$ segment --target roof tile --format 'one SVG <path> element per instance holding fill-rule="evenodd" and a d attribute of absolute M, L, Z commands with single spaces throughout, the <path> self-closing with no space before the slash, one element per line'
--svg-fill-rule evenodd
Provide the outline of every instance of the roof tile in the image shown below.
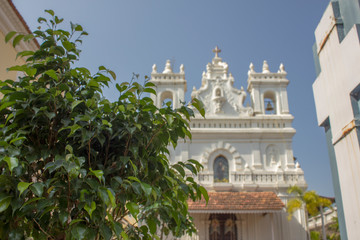
<path fill-rule="evenodd" d="M 284 205 L 280 198 L 273 192 L 208 192 L 209 200 L 207 206 L 204 199 L 201 199 L 201 201 L 194 202 L 190 200 L 188 204 L 190 212 L 192 210 L 281 210 L 284 206 Z"/>

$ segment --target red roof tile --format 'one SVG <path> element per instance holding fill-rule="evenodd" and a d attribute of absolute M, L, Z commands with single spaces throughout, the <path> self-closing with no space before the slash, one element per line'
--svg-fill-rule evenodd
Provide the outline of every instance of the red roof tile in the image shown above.
<path fill-rule="evenodd" d="M 280 198 L 276 194 L 272 192 L 209 192 L 209 200 L 207 206 L 204 199 L 197 202 L 189 201 L 188 204 L 190 212 L 233 212 L 268 212 L 279 211 L 283 209 L 284 205 Z"/>

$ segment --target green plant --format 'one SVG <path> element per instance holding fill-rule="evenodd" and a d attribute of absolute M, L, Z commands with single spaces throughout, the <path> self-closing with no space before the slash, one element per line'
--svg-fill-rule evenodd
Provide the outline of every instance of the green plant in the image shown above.
<path fill-rule="evenodd" d="M 313 240 L 320 240 L 320 233 L 317 231 L 311 231 L 310 234 L 310 239 Z"/>
<path fill-rule="evenodd" d="M 328 227 L 331 232 L 332 232 L 327 238 L 330 240 L 338 240 L 342 239 L 340 237 L 340 231 L 339 226 L 338 217 L 334 217 L 332 218 L 332 222 Z"/>
<path fill-rule="evenodd" d="M 288 193 L 293 194 L 293 198 L 289 200 L 286 207 L 288 214 L 288 219 L 291 220 L 293 213 L 298 210 L 304 208 L 306 219 L 308 216 L 308 214 L 314 216 L 321 213 L 322 217 L 322 227 L 323 239 L 326 235 L 323 220 L 323 207 L 330 207 L 332 203 L 330 200 L 319 196 L 315 191 L 308 191 L 304 192 L 302 189 L 297 186 L 293 186 L 288 188 Z M 305 220 L 308 225 L 308 218 Z M 307 230 L 309 231 L 309 229 L 307 225 Z"/>
<path fill-rule="evenodd" d="M 129 83 L 115 84 L 120 96 L 116 102 L 111 102 L 102 96 L 102 88 L 109 85 L 110 77 L 116 78 L 114 73 L 101 65 L 95 75 L 83 67 L 74 67 L 74 63 L 79 59 L 80 50 L 76 47 L 87 34 L 80 25 L 72 24 L 69 32 L 58 27 L 63 20 L 57 17 L 52 10 L 45 10 L 50 15 L 50 19 L 38 18 L 38 22 L 47 26 L 45 30 L 40 29 L 28 35 L 11 32 L 6 36 L 6 41 L 12 40 L 14 47 L 21 41 L 28 41 L 35 38 L 42 44 L 36 52 L 24 51 L 17 55 L 26 58 L 26 64 L 12 67 L 8 70 L 24 72 L 17 82 L 9 79 L 0 83 L 0 92 L 4 95 L 0 102 L 0 239 L 20 239 L 31 236 L 35 239 L 111 239 L 115 237 L 123 239 L 154 239 L 159 231 L 176 236 L 193 233 L 195 229 L 187 210 L 187 199 L 197 200 L 203 197 L 208 198 L 205 189 L 197 184 L 193 177 L 185 175 L 185 168 L 195 176 L 202 166 L 194 160 L 171 165 L 167 157 L 168 151 L 167 147 L 171 144 L 175 147 L 179 138 L 191 138 L 188 121 L 194 114 L 191 108 L 184 106 L 174 110 L 169 107 L 158 109 L 150 98 L 142 96 L 143 93 L 155 93 L 152 82 L 146 81 L 144 86 L 135 81 L 136 77 Z M 200 113 L 205 114 L 200 102 L 194 98 L 192 104 Z"/>

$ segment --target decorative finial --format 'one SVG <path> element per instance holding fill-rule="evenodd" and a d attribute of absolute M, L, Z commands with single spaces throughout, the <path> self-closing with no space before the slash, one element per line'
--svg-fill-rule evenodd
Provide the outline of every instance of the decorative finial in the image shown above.
<path fill-rule="evenodd" d="M 163 72 L 164 73 L 172 73 L 171 63 L 170 60 L 167 60 L 166 63 L 165 68 Z"/>
<path fill-rule="evenodd" d="M 203 71 L 202 76 L 203 77 L 207 76 L 206 75 L 205 71 Z"/>
<path fill-rule="evenodd" d="M 184 65 L 182 63 L 180 66 L 180 73 L 184 73 Z"/>
<path fill-rule="evenodd" d="M 263 64 L 262 73 L 270 73 L 269 68 L 269 67 L 266 60 L 264 60 Z"/>
<path fill-rule="evenodd" d="M 219 53 L 221 52 L 221 49 L 218 48 L 218 46 L 216 46 L 215 49 L 211 50 L 215 53 L 215 58 L 218 58 L 219 57 L 218 54 Z"/>
<path fill-rule="evenodd" d="M 157 68 L 156 64 L 153 64 L 152 69 L 152 73 L 157 73 Z"/>
<path fill-rule="evenodd" d="M 286 73 L 285 68 L 282 62 L 279 67 L 279 73 Z"/>
<path fill-rule="evenodd" d="M 254 70 L 254 66 L 252 62 L 251 62 L 249 66 L 250 73 L 251 71 L 253 74 Z"/>
<path fill-rule="evenodd" d="M 193 91 L 196 91 L 196 87 L 194 85 L 193 87 Z"/>

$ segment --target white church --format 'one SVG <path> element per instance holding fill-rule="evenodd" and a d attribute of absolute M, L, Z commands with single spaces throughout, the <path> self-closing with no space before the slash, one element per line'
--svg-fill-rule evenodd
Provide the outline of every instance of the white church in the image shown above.
<path fill-rule="evenodd" d="M 221 50 L 217 47 L 212 51 L 216 54 L 211 63 L 206 64 L 206 70 L 202 75 L 201 85 L 199 89 L 193 88 L 191 96 L 197 98 L 203 102 L 205 106 L 206 118 L 202 118 L 200 114 L 190 121 L 193 140 L 179 143 L 175 150 L 171 148 L 170 161 L 175 162 L 196 159 L 205 167 L 198 175 L 198 182 L 208 190 L 210 199 L 206 206 L 205 201 L 195 202 L 189 202 L 189 210 L 196 226 L 198 231 L 196 236 L 186 236 L 181 239 L 212 240 L 289 240 L 306 239 L 306 219 L 303 211 L 298 211 L 291 221 L 288 221 L 285 206 L 288 198 L 287 189 L 291 186 L 296 185 L 302 188 L 306 188 L 304 174 L 298 163 L 294 162 L 292 146 L 292 139 L 296 131 L 292 126 L 293 117 L 289 111 L 287 89 L 289 82 L 284 66 L 280 65 L 278 72 L 270 72 L 268 64 L 264 61 L 261 72 L 256 72 L 254 66 L 250 64 L 247 89 L 237 89 L 233 86 L 234 80 L 227 63 L 223 61 L 219 54 Z M 171 100 L 174 108 L 180 107 L 180 101 L 184 101 L 187 86 L 183 64 L 178 73 L 173 72 L 169 59 L 162 72 L 157 72 L 157 65 L 152 66 L 151 80 L 156 86 L 157 95 L 152 95 L 155 104 L 160 108 L 165 101 Z M 250 96 L 252 106 L 243 106 L 248 93 Z"/>

